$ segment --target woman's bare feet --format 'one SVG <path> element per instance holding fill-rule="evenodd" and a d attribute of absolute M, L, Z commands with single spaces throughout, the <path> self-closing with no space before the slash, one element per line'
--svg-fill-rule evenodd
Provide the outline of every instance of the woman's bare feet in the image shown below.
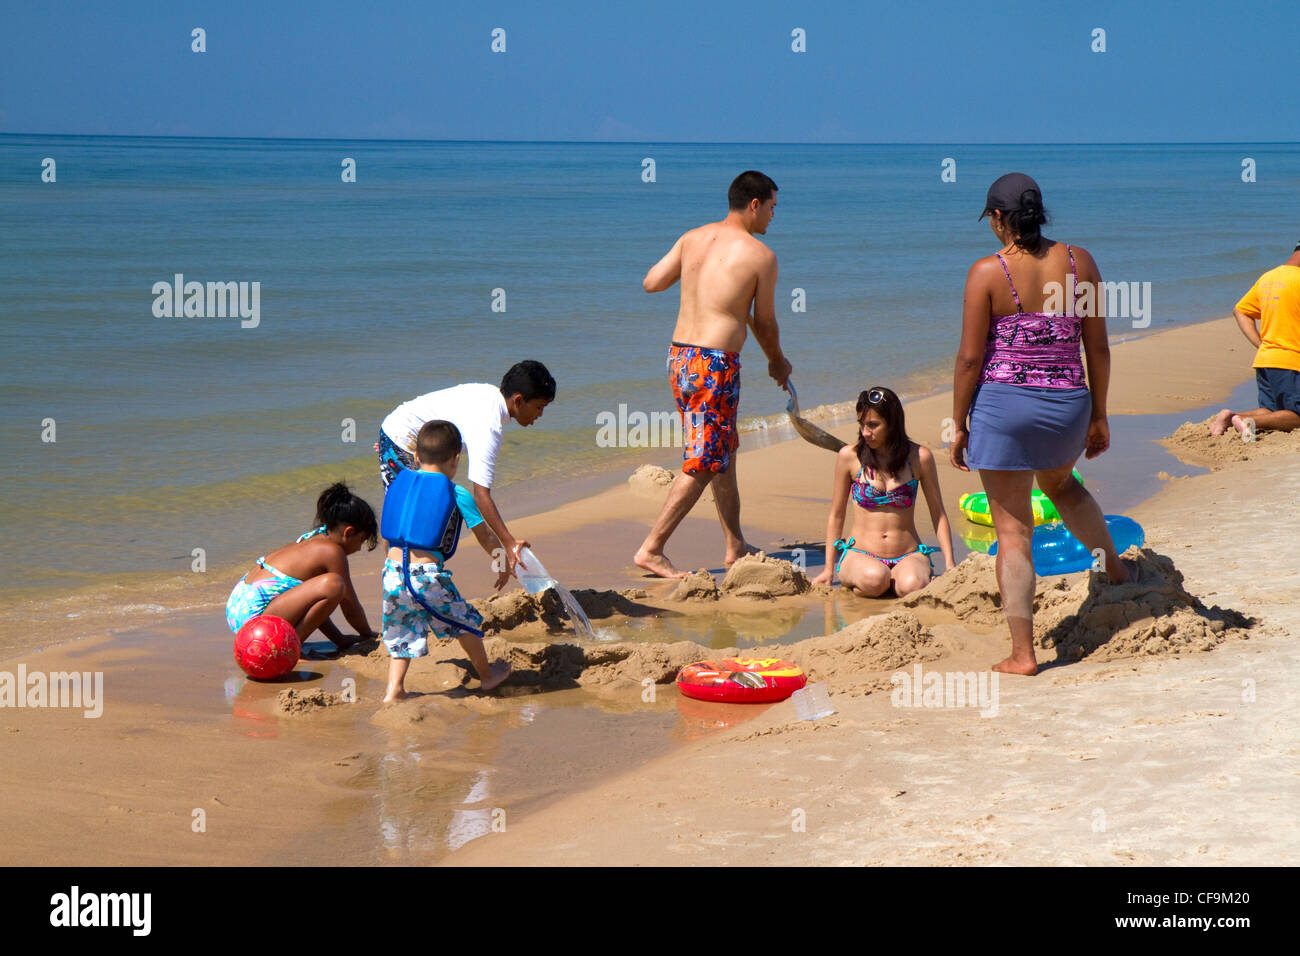
<path fill-rule="evenodd" d="M 1210 424 L 1210 434 L 1217 437 L 1223 435 L 1227 430 L 1231 422 L 1233 415 L 1232 410 L 1225 408 L 1215 415 Z"/>
<path fill-rule="evenodd" d="M 490 670 L 490 676 L 486 679 L 481 681 L 481 690 L 486 691 L 492 691 L 502 684 L 509 676 L 512 671 L 512 667 L 508 662 L 499 660 L 492 664 Z"/>
<path fill-rule="evenodd" d="M 677 570 L 662 552 L 652 552 L 642 548 L 635 555 L 634 562 L 637 566 L 657 576 L 672 579 L 680 579 L 688 576 L 686 572 Z"/>
<path fill-rule="evenodd" d="M 1019 658 L 1013 655 L 993 665 L 991 670 L 999 672 L 1028 676 L 1035 676 L 1038 672 L 1038 666 L 1034 657 L 1024 658 Z"/>
<path fill-rule="evenodd" d="M 1120 585 L 1139 582 L 1140 578 L 1140 570 L 1136 561 L 1132 559 L 1120 558 L 1120 564 L 1127 573 L 1126 577 L 1122 580 L 1116 580 L 1112 575 L 1110 579 L 1111 583 L 1115 585 Z"/>

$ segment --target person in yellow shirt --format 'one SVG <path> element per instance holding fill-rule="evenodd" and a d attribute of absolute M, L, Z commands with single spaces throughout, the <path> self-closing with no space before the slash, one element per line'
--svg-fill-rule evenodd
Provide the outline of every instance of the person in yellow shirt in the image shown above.
<path fill-rule="evenodd" d="M 1300 426 L 1300 242 L 1292 255 L 1281 265 L 1263 274 L 1235 307 L 1234 316 L 1243 334 L 1258 349 L 1254 362 L 1260 408 L 1248 411 L 1236 412 L 1225 408 L 1216 415 L 1209 426 L 1212 435 L 1223 435 L 1230 425 L 1239 432 L 1246 433 L 1252 421 L 1256 430 L 1269 429 L 1288 432 Z"/>

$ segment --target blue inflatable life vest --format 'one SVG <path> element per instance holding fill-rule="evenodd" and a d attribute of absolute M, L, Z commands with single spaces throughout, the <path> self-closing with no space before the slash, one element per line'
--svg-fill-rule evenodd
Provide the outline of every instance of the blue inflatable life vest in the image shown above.
<path fill-rule="evenodd" d="M 386 490 L 379 531 L 391 547 L 401 547 L 403 554 L 402 568 L 404 584 L 414 600 L 438 620 L 481 637 L 482 631 L 465 623 L 447 617 L 429 605 L 410 583 L 409 553 L 412 548 L 439 553 L 443 564 L 454 555 L 464 520 L 456 503 L 454 483 L 442 473 L 402 469 Z"/>

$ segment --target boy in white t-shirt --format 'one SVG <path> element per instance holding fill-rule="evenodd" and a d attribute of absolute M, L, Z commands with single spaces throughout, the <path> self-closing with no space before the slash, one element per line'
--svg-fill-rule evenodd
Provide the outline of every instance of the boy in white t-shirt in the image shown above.
<path fill-rule="evenodd" d="M 459 428 L 468 461 L 466 474 L 475 505 L 506 551 L 510 572 L 515 570 L 519 550 L 530 543 L 515 538 L 508 529 L 490 493 L 504 425 L 512 418 L 525 428 L 541 418 L 545 407 L 556 397 L 556 383 L 542 362 L 528 360 L 517 363 L 507 371 L 499 387 L 483 383 L 463 384 L 421 395 L 399 406 L 383 420 L 375 449 L 379 456 L 381 478 L 386 488 L 401 467 L 418 468 L 415 457 L 416 438 L 425 421 L 448 420 Z"/>

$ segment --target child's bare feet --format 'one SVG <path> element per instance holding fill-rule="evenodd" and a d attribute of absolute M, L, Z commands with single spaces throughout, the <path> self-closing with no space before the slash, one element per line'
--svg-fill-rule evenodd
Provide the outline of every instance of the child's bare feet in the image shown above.
<path fill-rule="evenodd" d="M 1028 659 L 1010 656 L 1004 660 L 993 665 L 991 670 L 999 672 L 1028 676 L 1035 676 L 1038 672 L 1038 666 L 1035 659 L 1031 655 Z"/>
<path fill-rule="evenodd" d="M 1227 430 L 1233 416 L 1231 409 L 1224 408 L 1215 415 L 1210 424 L 1210 434 L 1217 437 L 1223 435 Z"/>
<path fill-rule="evenodd" d="M 382 701 L 383 705 L 407 698 L 411 695 L 403 689 L 394 689 L 390 688 Z"/>
<path fill-rule="evenodd" d="M 509 676 L 512 671 L 511 665 L 505 661 L 496 661 L 491 665 L 490 672 L 490 676 L 486 679 L 481 680 L 481 690 L 486 691 L 492 691 L 502 684 Z"/>
<path fill-rule="evenodd" d="M 637 566 L 660 577 L 675 579 L 687 577 L 687 572 L 677 570 L 662 552 L 652 552 L 642 548 L 635 555 L 634 562 Z"/>

